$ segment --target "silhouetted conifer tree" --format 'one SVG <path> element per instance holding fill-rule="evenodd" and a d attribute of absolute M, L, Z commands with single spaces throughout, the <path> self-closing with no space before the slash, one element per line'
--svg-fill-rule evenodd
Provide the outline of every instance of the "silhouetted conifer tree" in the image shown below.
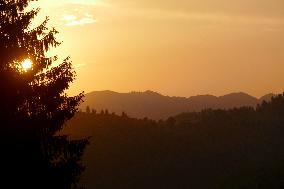
<path fill-rule="evenodd" d="M 96 110 L 94 109 L 92 109 L 92 114 L 96 114 Z"/>
<path fill-rule="evenodd" d="M 121 117 L 128 117 L 128 115 L 123 111 L 121 115 Z"/>
<path fill-rule="evenodd" d="M 89 114 L 91 113 L 90 108 L 88 105 L 86 108 L 86 113 Z"/>
<path fill-rule="evenodd" d="M 72 118 L 77 110 L 76 106 L 80 103 L 83 93 L 73 97 L 68 97 L 65 92 L 69 85 L 75 79 L 75 72 L 73 71 L 71 61 L 67 57 L 62 63 L 57 66 L 53 64 L 57 59 L 57 57 L 47 57 L 46 52 L 52 47 L 56 47 L 61 44 L 56 40 L 55 36 L 58 32 L 53 28 L 51 30 L 47 28 L 48 17 L 37 27 L 31 29 L 31 22 L 38 13 L 40 9 L 34 9 L 30 11 L 25 11 L 27 7 L 32 0 L 0 0 L 0 111 L 0 117 L 1 125 L 0 129 L 1 151 L 1 186 L 8 188 L 70 188 L 78 181 L 78 177 L 84 168 L 80 163 L 80 159 L 84 149 L 88 141 L 84 140 L 73 141 L 64 136 L 58 136 L 57 133 L 62 129 L 64 122 Z M 31 69 L 25 70 L 22 66 L 22 62 L 27 59 L 31 60 L 33 64 Z"/>

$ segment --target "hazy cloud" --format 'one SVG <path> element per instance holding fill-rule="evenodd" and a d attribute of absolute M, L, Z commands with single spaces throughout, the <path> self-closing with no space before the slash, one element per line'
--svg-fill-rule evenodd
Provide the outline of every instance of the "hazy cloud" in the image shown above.
<path fill-rule="evenodd" d="M 94 23 L 96 22 L 96 20 L 90 17 L 84 17 L 84 18 L 73 20 L 69 22 L 66 23 L 65 26 L 81 26 Z"/>
<path fill-rule="evenodd" d="M 284 29 L 284 0 L 240 0 L 236 1 L 224 0 L 181 0 L 177 1 L 169 0 L 157 0 L 153 1 L 147 0 L 108 0 L 108 3 L 112 5 L 111 13 L 114 17 L 112 18 L 116 20 L 115 15 L 122 17 L 126 20 L 133 19 L 138 19 L 146 21 L 163 20 L 173 21 L 176 20 L 191 23 L 191 24 L 198 23 L 198 25 L 208 26 L 213 24 L 214 27 L 222 25 L 238 27 L 246 28 L 247 27 L 251 28 L 254 26 L 267 30 L 275 30 Z"/>
<path fill-rule="evenodd" d="M 64 23 L 65 26 L 81 26 L 89 24 L 92 24 L 96 22 L 96 20 L 92 14 L 86 13 L 84 15 L 80 17 L 78 16 L 72 15 L 74 14 L 68 15 L 63 15 L 62 19 Z"/>
<path fill-rule="evenodd" d="M 73 21 L 77 19 L 78 18 L 74 15 L 64 15 L 62 19 L 62 20 L 67 21 Z"/>
<path fill-rule="evenodd" d="M 270 26 L 274 27 L 275 26 L 279 26 L 284 27 L 284 19 L 280 17 L 268 17 L 264 15 L 262 16 L 250 15 L 250 16 L 239 14 L 228 14 L 217 12 L 209 12 L 205 13 L 197 12 L 191 11 L 193 12 L 181 11 L 172 10 L 152 9 L 141 9 L 139 10 L 129 10 L 124 13 L 130 16 L 143 17 L 148 19 L 171 20 L 171 19 L 182 20 L 190 22 L 195 22 L 197 21 L 201 23 L 227 24 L 241 24 L 248 25 L 246 24 L 261 25 Z"/>
<path fill-rule="evenodd" d="M 154 0 L 108 0 L 113 4 L 123 7 L 129 7 L 141 9 L 154 9 L 171 10 L 180 11 L 195 12 L 206 13 L 204 12 L 231 14 L 263 15 L 270 16 L 284 16 L 284 0 L 237 0 L 239 1 L 231 0 L 177 0 L 179 1 L 171 0 L 158 0 L 152 1 Z"/>
<path fill-rule="evenodd" d="M 105 6 L 109 5 L 105 2 L 101 0 L 42 0 L 39 2 L 35 2 L 32 4 L 39 4 L 44 6 L 45 7 L 56 7 L 64 5 L 73 4 L 79 5 L 92 6 L 92 5 L 97 6 Z"/>
<path fill-rule="evenodd" d="M 81 64 L 75 64 L 73 65 L 75 69 L 78 69 L 87 65 L 84 63 Z"/>

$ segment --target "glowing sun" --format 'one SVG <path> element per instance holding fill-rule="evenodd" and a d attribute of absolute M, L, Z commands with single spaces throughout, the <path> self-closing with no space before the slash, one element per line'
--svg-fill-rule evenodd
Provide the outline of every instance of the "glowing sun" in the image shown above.
<path fill-rule="evenodd" d="M 25 59 L 27 60 L 24 60 L 22 64 L 22 68 L 26 71 L 32 68 L 32 64 L 33 64 L 31 60 L 29 59 Z"/>

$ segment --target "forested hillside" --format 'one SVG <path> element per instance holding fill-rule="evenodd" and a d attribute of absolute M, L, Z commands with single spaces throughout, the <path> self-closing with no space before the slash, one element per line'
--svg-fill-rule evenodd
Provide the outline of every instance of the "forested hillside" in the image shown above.
<path fill-rule="evenodd" d="M 146 189 L 151 188 L 190 188 L 195 189 L 205 188 L 218 189 L 222 188 L 231 189 L 277 189 L 284 188 L 284 136 L 284 95 L 279 95 L 270 102 L 265 102 L 255 108 L 245 107 L 228 110 L 205 110 L 198 113 L 184 113 L 158 122 L 146 119 L 137 119 L 129 118 L 126 114 L 116 115 L 103 111 L 99 113 L 79 113 L 69 124 L 64 132 L 70 134 L 74 137 L 91 136 L 91 144 L 88 148 L 84 158 L 87 168 L 80 182 L 88 188 Z"/>

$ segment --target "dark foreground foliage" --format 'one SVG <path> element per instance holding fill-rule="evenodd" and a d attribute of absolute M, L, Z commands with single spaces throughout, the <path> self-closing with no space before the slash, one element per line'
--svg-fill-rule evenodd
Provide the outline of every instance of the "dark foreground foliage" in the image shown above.
<path fill-rule="evenodd" d="M 205 110 L 199 113 L 186 113 L 170 118 L 165 121 L 156 122 L 147 119 L 141 120 L 129 118 L 124 114 L 119 116 L 105 112 L 98 113 L 80 113 L 70 122 L 70 126 L 64 132 L 72 134 L 76 137 L 87 135 L 92 135 L 92 142 L 86 152 L 85 160 L 88 167 L 81 182 L 88 188 L 114 189 L 152 189 L 163 188 L 182 189 L 284 189 L 284 95 L 279 95 L 270 102 L 259 105 L 256 109 L 248 107 L 229 110 Z"/>
<path fill-rule="evenodd" d="M 25 10 L 32 0 L 0 0 L 0 153 L 0 169 L 1 173 L 0 182 L 0 188 L 9 188 L 68 189 L 76 185 L 80 175 L 84 168 L 80 161 L 84 149 L 89 140 L 71 140 L 64 136 L 58 136 L 57 134 L 63 127 L 64 122 L 72 118 L 75 113 L 83 95 L 79 94 L 78 96 L 70 97 L 65 94 L 66 90 L 73 81 L 75 76 L 69 57 L 61 63 L 53 66 L 58 57 L 47 57 L 46 54 L 49 49 L 53 47 L 57 47 L 60 43 L 55 38 L 57 31 L 46 27 L 48 21 L 48 17 L 39 25 L 33 28 L 31 27 L 31 23 L 38 13 L 40 9 Z M 22 62 L 27 59 L 33 62 L 32 68 L 27 70 L 22 67 Z"/>

